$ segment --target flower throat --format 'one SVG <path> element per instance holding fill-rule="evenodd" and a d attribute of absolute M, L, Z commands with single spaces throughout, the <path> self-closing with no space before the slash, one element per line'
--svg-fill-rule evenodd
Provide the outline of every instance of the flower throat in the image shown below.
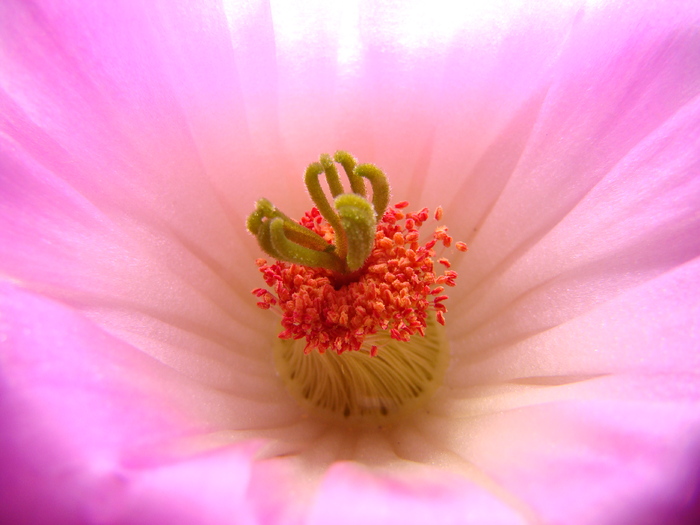
<path fill-rule="evenodd" d="M 409 205 L 405 201 L 388 208 L 390 190 L 386 175 L 374 165 L 357 163 L 349 153 L 338 151 L 333 158 L 323 155 L 306 169 L 305 183 L 315 206 L 297 222 L 289 218 L 265 199 L 259 200 L 247 223 L 248 230 L 255 235 L 261 248 L 277 261 L 270 264 L 264 259 L 256 260 L 268 288 L 253 289 L 260 308 L 273 311 L 280 316 L 282 329 L 274 351 L 277 370 L 291 393 L 304 408 L 314 415 L 355 424 L 385 424 L 423 405 L 439 385 L 448 361 L 449 352 L 442 332 L 445 321 L 445 286 L 454 286 L 457 273 L 451 270 L 449 260 L 441 257 L 435 266 L 436 247 L 449 248 L 453 242 L 444 226 L 437 226 L 422 244 L 420 229 L 432 217 L 427 208 L 412 213 L 403 211 Z M 342 166 L 350 185 L 351 193 L 345 193 L 333 160 Z M 320 175 L 324 174 L 333 199 L 332 206 L 320 185 Z M 439 207 L 432 216 L 438 222 L 443 216 Z M 372 198 L 368 199 L 365 179 L 371 184 Z M 457 242 L 455 248 L 466 252 L 466 244 Z"/>

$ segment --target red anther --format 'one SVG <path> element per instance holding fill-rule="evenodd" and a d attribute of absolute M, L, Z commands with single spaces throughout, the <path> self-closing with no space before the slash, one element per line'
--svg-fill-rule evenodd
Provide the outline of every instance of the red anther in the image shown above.
<path fill-rule="evenodd" d="M 436 314 L 436 318 L 437 322 L 444 326 L 445 324 L 445 319 L 444 315 L 442 311 L 437 311 Z"/>
<path fill-rule="evenodd" d="M 443 292 L 444 291 L 444 287 L 440 286 L 438 286 L 429 293 L 432 295 L 437 295 Z"/>
<path fill-rule="evenodd" d="M 261 258 L 257 258 L 255 261 L 256 265 L 259 267 L 261 267 L 267 264 L 266 260 Z"/>
<path fill-rule="evenodd" d="M 426 251 L 421 251 L 421 253 L 420 254 L 416 256 L 415 261 L 417 263 L 419 263 L 425 260 L 429 255 Z"/>
<path fill-rule="evenodd" d="M 438 262 L 447 268 L 451 268 L 451 264 L 448 259 L 444 258 L 440 258 L 439 260 L 438 258 Z"/>
<path fill-rule="evenodd" d="M 395 204 L 394 207 L 398 209 L 402 209 L 407 207 L 409 204 L 409 202 L 407 201 L 402 201 L 400 202 Z"/>
<path fill-rule="evenodd" d="M 391 239 L 384 237 L 386 238 L 381 238 L 377 243 L 380 247 L 386 250 L 390 249 L 393 245 L 393 241 Z"/>
<path fill-rule="evenodd" d="M 434 218 L 435 216 L 435 220 L 439 221 L 442 219 L 443 215 L 443 208 L 440 206 L 438 206 L 435 211 Z"/>
<path fill-rule="evenodd" d="M 375 358 L 378 352 L 378 348 L 376 345 L 372 345 L 370 351 L 370 356 Z"/>
<path fill-rule="evenodd" d="M 466 252 L 468 249 L 468 245 L 467 247 L 466 243 L 460 241 L 456 243 L 455 244 L 455 248 L 460 251 L 462 252 Z"/>
<path fill-rule="evenodd" d="M 383 263 L 379 264 L 373 265 L 368 268 L 369 271 L 373 273 L 379 273 L 377 274 L 385 273 L 388 271 L 388 267 L 386 263 Z"/>
<path fill-rule="evenodd" d="M 259 302 L 255 304 L 260 308 L 264 310 L 266 310 L 270 309 L 271 305 L 269 303 L 263 302 Z"/>

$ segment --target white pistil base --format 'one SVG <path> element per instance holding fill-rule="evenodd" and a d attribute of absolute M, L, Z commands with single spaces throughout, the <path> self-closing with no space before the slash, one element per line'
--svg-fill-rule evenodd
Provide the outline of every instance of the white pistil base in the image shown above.
<path fill-rule="evenodd" d="M 304 354 L 305 340 L 292 341 L 279 339 L 274 350 L 275 364 L 280 375 L 292 395 L 309 414 L 321 419 L 353 425 L 384 425 L 392 423 L 424 405 L 440 385 L 449 360 L 449 353 L 442 326 L 436 322 L 435 315 L 431 311 L 428 320 L 425 337 L 413 336 L 409 342 L 402 342 L 392 339 L 386 334 L 378 334 L 367 340 L 360 351 L 348 351 L 339 355 L 334 351 L 329 350 L 322 354 L 315 350 L 308 354 Z M 380 349 L 375 357 L 370 356 L 371 345 L 377 345 Z"/>

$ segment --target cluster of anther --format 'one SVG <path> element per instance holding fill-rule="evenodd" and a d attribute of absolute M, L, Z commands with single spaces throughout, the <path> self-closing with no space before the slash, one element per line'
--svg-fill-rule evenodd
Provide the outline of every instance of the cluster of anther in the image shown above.
<path fill-rule="evenodd" d="M 454 286 L 457 273 L 451 270 L 447 258 L 437 259 L 444 269 L 436 270 L 433 260 L 437 243 L 447 248 L 453 243 L 444 226 L 435 228 L 429 240 L 421 245 L 419 229 L 431 216 L 427 207 L 415 213 L 403 213 L 408 203 L 402 202 L 387 210 L 389 190 L 384 174 L 376 167 L 368 164 L 357 166 L 353 157 L 343 151 L 334 156 L 347 172 L 353 194 L 345 194 L 329 155 L 321 156 L 321 162 L 310 165 L 306 174 L 307 188 L 316 206 L 298 222 L 292 221 L 264 199 L 260 200 L 248 220 L 248 229 L 257 237 L 261 248 L 278 260 L 270 265 L 263 258 L 257 261 L 266 283 L 272 291 L 262 288 L 253 290 L 260 308 L 280 310 L 283 330 L 278 337 L 285 339 L 306 339 L 305 352 L 333 350 L 338 353 L 360 349 L 365 343 L 375 341 L 370 337 L 381 331 L 388 333 L 393 340 L 407 341 L 416 333 L 424 337 L 429 310 L 435 310 L 438 323 L 444 324 L 445 304 L 444 286 Z M 335 201 L 332 207 L 322 192 L 318 179 L 324 171 Z M 371 205 L 366 198 L 363 177 L 370 181 L 373 192 Z M 466 245 L 460 242 L 455 245 L 458 250 L 466 252 Z M 438 208 L 434 214 L 436 221 L 441 219 L 442 209 Z M 378 345 L 370 343 L 372 356 L 378 352 Z"/>
<path fill-rule="evenodd" d="M 387 211 L 378 224 L 374 246 L 367 260 L 354 281 L 338 286 L 337 280 L 339 276 L 324 268 L 313 268 L 279 261 L 269 265 L 262 259 L 257 260 L 265 281 L 275 293 L 260 288 L 253 291 L 259 298 L 258 306 L 265 309 L 278 305 L 281 310 L 283 331 L 279 335 L 280 339 L 307 339 L 306 352 L 317 349 L 321 352 L 331 349 L 339 353 L 350 350 L 359 350 L 366 338 L 382 330 L 388 331 L 393 339 L 406 342 L 415 334 L 425 335 L 428 310 L 435 309 L 437 321 L 444 325 L 445 299 L 444 286 L 454 286 L 457 273 L 449 269 L 449 260 L 442 258 L 437 261 L 445 267 L 440 273 L 435 267 L 433 260 L 436 243 L 449 248 L 452 241 L 445 227 L 436 227 L 429 241 L 422 245 L 419 242 L 419 228 L 430 218 L 428 209 L 406 214 L 402 211 L 409 203 L 402 202 Z M 301 224 L 322 236 L 329 235 L 329 225 L 314 208 L 303 217 Z M 466 250 L 466 245 L 456 242 L 456 248 L 462 251 Z M 378 347 L 373 345 L 370 353 L 376 354 Z M 439 208 L 435 217 L 442 215 Z"/>

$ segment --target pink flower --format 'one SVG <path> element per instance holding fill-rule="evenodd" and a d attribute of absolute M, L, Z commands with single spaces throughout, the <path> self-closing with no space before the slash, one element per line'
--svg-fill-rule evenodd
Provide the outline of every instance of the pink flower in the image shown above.
<path fill-rule="evenodd" d="M 39 523 L 671 523 L 691 518 L 698 479 L 699 426 L 700 134 L 700 9 L 696 2 L 531 3 L 458 7 L 450 2 L 278 3 L 25 1 L 6 0 L 0 8 L 0 275 L 0 507 L 5 521 Z M 265 195 L 296 217 L 308 206 L 300 178 L 307 163 L 340 147 L 382 167 L 392 180 L 395 199 L 433 208 L 440 203 L 455 236 L 468 242 L 471 251 L 457 264 L 461 282 L 451 295 L 447 326 L 453 356 L 444 384 L 427 408 L 390 429 L 349 431 L 305 418 L 274 372 L 269 349 L 278 330 L 248 292 L 261 284 L 253 261 L 261 253 L 242 225 L 255 199 Z"/>

